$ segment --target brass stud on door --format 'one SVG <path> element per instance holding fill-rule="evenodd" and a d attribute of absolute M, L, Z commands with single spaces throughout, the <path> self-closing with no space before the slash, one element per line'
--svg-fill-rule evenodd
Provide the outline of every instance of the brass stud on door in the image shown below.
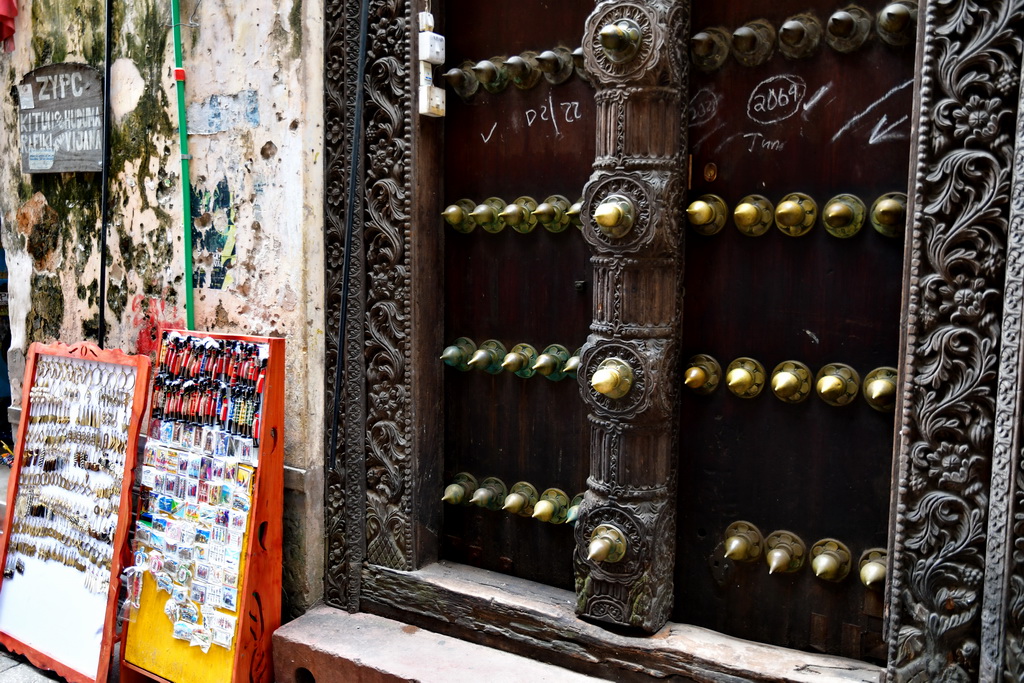
<path fill-rule="evenodd" d="M 560 489 L 550 488 L 542 492 L 539 500 L 535 505 L 532 517 L 541 521 L 556 524 L 561 524 L 567 521 L 569 499 L 566 493 Z"/>
<path fill-rule="evenodd" d="M 718 233 L 724 225 L 728 214 L 728 209 L 723 199 L 715 194 L 704 194 L 690 204 L 686 211 L 689 222 L 698 233 L 709 236 Z"/>
<path fill-rule="evenodd" d="M 726 383 L 730 392 L 741 398 L 753 398 L 759 395 L 765 385 L 765 370 L 761 363 L 752 358 L 746 357 L 740 357 L 730 363 L 726 371 Z"/>
<path fill-rule="evenodd" d="M 877 232 L 887 237 L 898 238 L 904 234 L 906 226 L 906 209 L 907 197 L 905 193 L 894 192 L 885 194 L 877 198 L 871 208 L 870 216 L 872 225 Z"/>
<path fill-rule="evenodd" d="M 450 225 L 458 232 L 466 234 L 470 233 L 476 228 L 476 221 L 471 217 L 471 213 L 475 210 L 476 204 L 472 200 L 466 199 L 460 199 L 454 204 L 447 206 L 441 214 L 445 221 Z"/>
<path fill-rule="evenodd" d="M 536 488 L 531 484 L 525 481 L 521 481 L 514 484 L 509 493 L 505 498 L 502 509 L 511 513 L 527 517 L 532 516 L 535 506 L 539 499 L 539 495 Z"/>
<path fill-rule="evenodd" d="M 480 84 L 475 73 L 472 69 L 474 63 L 466 61 L 460 67 L 451 69 L 444 73 L 442 77 L 447 84 L 452 87 L 458 96 L 464 100 L 468 100 L 478 91 Z"/>
<path fill-rule="evenodd" d="M 866 208 L 863 202 L 858 197 L 848 194 L 841 194 L 832 198 L 825 206 L 822 218 L 826 231 L 831 235 L 838 238 L 848 238 L 856 235 L 864 224 L 866 213 Z"/>
<path fill-rule="evenodd" d="M 490 93 L 495 94 L 499 93 L 505 90 L 509 81 L 508 74 L 505 67 L 505 60 L 501 57 L 493 57 L 490 59 L 481 61 L 472 66 L 471 69 L 482 87 Z"/>
<path fill-rule="evenodd" d="M 826 538 L 818 541 L 811 547 L 811 565 L 815 576 L 823 580 L 838 582 L 844 580 L 849 573 L 851 565 L 851 555 L 849 549 L 841 542 L 835 539 Z"/>
<path fill-rule="evenodd" d="M 571 204 L 563 195 L 553 195 L 548 197 L 534 210 L 533 214 L 541 225 L 551 233 L 561 233 L 568 227 L 570 220 L 566 214 Z"/>
<path fill-rule="evenodd" d="M 870 548 L 862 553 L 859 562 L 859 577 L 862 584 L 866 587 L 872 589 L 879 589 L 884 588 L 887 571 L 887 550 L 883 548 Z"/>
<path fill-rule="evenodd" d="M 805 235 L 813 226 L 817 219 L 817 205 L 811 197 L 799 192 L 787 194 L 775 208 L 775 221 L 778 228 L 784 233 L 790 236 L 797 237 Z"/>
<path fill-rule="evenodd" d="M 570 355 L 567 348 L 559 344 L 551 344 L 543 349 L 532 367 L 537 373 L 553 381 L 561 381 L 566 375 L 564 368 L 569 359 Z"/>
<path fill-rule="evenodd" d="M 769 574 L 782 573 L 790 573 L 798 571 L 803 565 L 806 557 L 806 545 L 796 534 L 783 530 L 773 532 L 766 538 L 765 545 L 768 550 L 765 557 L 769 568 Z"/>
<path fill-rule="evenodd" d="M 825 41 L 833 49 L 842 53 L 850 53 L 861 47 L 868 38 L 872 23 L 871 16 L 860 7 L 850 6 L 833 14 L 827 22 L 825 33 Z"/>
<path fill-rule="evenodd" d="M 509 57 L 505 62 L 506 71 L 510 80 L 515 87 L 524 90 L 534 88 L 541 78 L 542 72 L 538 69 L 537 57 L 536 53 L 528 51 L 518 56 Z"/>
<path fill-rule="evenodd" d="M 505 223 L 501 215 L 506 207 L 505 202 L 499 198 L 495 197 L 491 197 L 484 200 L 481 204 L 476 206 L 470 215 L 483 230 L 490 233 L 499 233 L 504 229 Z"/>
<path fill-rule="evenodd" d="M 698 354 L 689 359 L 687 368 L 684 373 L 684 384 L 696 393 L 704 395 L 710 394 L 718 387 L 722 373 L 721 365 L 714 357 L 704 354 Z"/>
<path fill-rule="evenodd" d="M 725 533 L 725 546 L 724 557 L 739 562 L 754 562 L 762 555 L 764 548 L 764 538 L 758 528 L 750 522 L 739 520 L 729 525 Z"/>
<path fill-rule="evenodd" d="M 739 231 L 748 236 L 760 236 L 766 233 L 774 222 L 774 208 L 770 200 L 761 195 L 753 194 L 742 198 L 734 210 L 733 215 L 734 223 Z"/>
<path fill-rule="evenodd" d="M 810 395 L 812 386 L 810 369 L 800 361 L 790 360 L 778 364 L 772 372 L 771 383 L 772 390 L 776 397 L 785 402 L 794 404 L 802 402 Z"/>
<path fill-rule="evenodd" d="M 584 499 L 584 493 L 579 493 L 572 500 L 567 511 L 566 523 L 575 525 L 578 519 L 580 507 Z"/>
<path fill-rule="evenodd" d="M 788 19 L 784 22 L 779 31 L 779 50 L 786 57 L 792 59 L 805 58 L 811 56 L 818 47 L 820 43 L 823 28 L 815 16 L 807 14 L 799 14 Z"/>
<path fill-rule="evenodd" d="M 537 360 L 538 354 L 535 348 L 528 344 L 523 343 L 515 345 L 512 349 L 504 358 L 501 365 L 502 369 L 512 372 L 518 376 L 524 378 L 531 378 L 536 372 L 533 367 Z"/>
<path fill-rule="evenodd" d="M 451 483 L 446 488 L 441 501 L 455 505 L 463 504 L 468 505 L 470 498 L 478 487 L 476 478 L 471 474 L 467 472 L 461 472 L 456 474 Z"/>
<path fill-rule="evenodd" d="M 635 218 L 635 209 L 632 199 L 623 195 L 611 194 L 595 209 L 593 217 L 602 233 L 614 238 L 621 238 L 628 234 L 633 226 Z"/>
<path fill-rule="evenodd" d="M 564 375 L 575 379 L 581 362 L 581 358 L 582 348 L 577 348 L 566 361 L 562 369 Z"/>
<path fill-rule="evenodd" d="M 896 368 L 884 365 L 869 372 L 864 381 L 864 398 L 871 407 L 881 412 L 890 412 L 894 410 L 896 397 L 896 385 L 898 374 Z"/>
<path fill-rule="evenodd" d="M 724 28 L 713 27 L 704 30 L 693 35 L 690 41 L 690 54 L 693 64 L 701 71 L 708 72 L 716 70 L 722 66 L 729 57 L 731 36 Z"/>
<path fill-rule="evenodd" d="M 639 24 L 628 18 L 623 18 L 605 26 L 599 32 L 599 41 L 609 60 L 616 63 L 624 63 L 633 59 L 639 50 L 642 40 L 642 36 Z"/>
<path fill-rule="evenodd" d="M 518 233 L 525 234 L 532 232 L 537 224 L 537 218 L 532 214 L 537 208 L 537 203 L 532 197 L 522 196 L 515 199 L 503 209 L 499 215 L 506 225 L 510 227 Z"/>
<path fill-rule="evenodd" d="M 769 22 L 762 20 L 754 20 L 735 30 L 731 38 L 732 52 L 737 61 L 746 66 L 757 66 L 764 63 L 771 57 L 776 39 L 775 29 Z"/>
<path fill-rule="evenodd" d="M 557 85 L 563 83 L 571 77 L 574 71 L 573 57 L 571 51 L 564 47 L 558 47 L 542 52 L 536 57 L 537 67 L 549 83 Z"/>
<path fill-rule="evenodd" d="M 461 371 L 467 371 L 471 369 L 469 362 L 470 359 L 477 349 L 475 343 L 469 338 L 460 337 L 455 340 L 453 344 L 445 348 L 439 358 L 447 365 L 455 368 Z"/>
<path fill-rule="evenodd" d="M 821 368 L 817 374 L 815 382 L 816 392 L 823 401 L 833 406 L 844 406 L 850 404 L 859 392 L 860 380 L 859 374 L 850 366 L 840 363 L 832 363 Z"/>
<path fill-rule="evenodd" d="M 594 390 L 603 395 L 613 399 L 620 399 L 629 393 L 634 379 L 634 374 L 627 362 L 617 358 L 609 358 L 602 362 L 591 378 L 591 385 Z"/>
<path fill-rule="evenodd" d="M 594 529 L 591 535 L 591 540 L 588 546 L 587 560 L 595 562 L 615 563 L 620 561 L 625 557 L 628 547 L 628 542 L 624 533 L 618 528 L 611 524 L 601 524 Z"/>
<path fill-rule="evenodd" d="M 572 204 L 566 212 L 566 215 L 569 219 L 569 223 L 578 229 L 582 230 L 583 224 L 582 217 L 581 217 L 583 205 L 583 199 L 581 198 Z"/>
<path fill-rule="evenodd" d="M 503 371 L 502 364 L 508 352 L 500 341 L 491 339 L 484 341 L 470 359 L 467 364 L 474 368 L 483 370 L 491 374 L 498 374 Z"/>
<path fill-rule="evenodd" d="M 876 26 L 879 37 L 885 42 L 894 46 L 906 45 L 914 40 L 916 36 L 916 25 L 918 10 L 918 4 L 910 0 L 900 0 L 886 6 L 877 16 Z"/>
<path fill-rule="evenodd" d="M 501 509 L 507 494 L 507 489 L 504 483 L 499 479 L 495 477 L 487 477 L 480 482 L 480 485 L 473 494 L 469 503 L 494 511 Z"/>

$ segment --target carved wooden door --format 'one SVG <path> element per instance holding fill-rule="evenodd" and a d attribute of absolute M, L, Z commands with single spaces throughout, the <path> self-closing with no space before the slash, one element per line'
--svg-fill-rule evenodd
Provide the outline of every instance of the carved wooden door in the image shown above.
<path fill-rule="evenodd" d="M 575 67 L 571 52 L 577 49 L 590 3 L 533 1 L 497 3 L 450 0 L 437 20 L 447 42 L 447 115 L 444 121 L 442 204 L 445 209 L 444 231 L 444 329 L 447 363 L 444 378 L 444 484 L 474 483 L 448 491 L 440 537 L 440 557 L 572 589 L 573 525 L 565 523 L 571 499 L 584 491 L 588 462 L 584 438 L 584 413 L 574 372 L 564 365 L 586 341 L 591 312 L 591 268 L 576 209 L 594 157 L 594 90 Z M 535 503 L 547 492 L 553 506 L 534 519 Z M 517 491 L 529 494 L 504 510 L 507 495 L 522 481 Z M 490 351 L 470 366 L 475 351 Z M 548 364 L 532 370 L 546 351 Z M 515 351 L 511 364 L 501 365 Z"/>
<path fill-rule="evenodd" d="M 689 110 L 690 183 L 686 251 L 679 470 L 678 535 L 674 619 L 758 641 L 883 662 L 882 622 L 884 550 L 887 544 L 900 307 L 905 195 L 907 183 L 916 8 L 912 2 L 847 4 L 782 0 L 768 4 L 756 2 L 694 3 L 691 23 Z"/>

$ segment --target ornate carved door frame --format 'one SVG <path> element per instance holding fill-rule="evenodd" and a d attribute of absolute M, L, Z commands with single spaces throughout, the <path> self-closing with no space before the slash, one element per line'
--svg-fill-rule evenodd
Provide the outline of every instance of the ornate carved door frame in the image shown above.
<path fill-rule="evenodd" d="M 929 0 L 921 6 L 908 231 L 905 262 L 901 386 L 897 412 L 890 546 L 888 679 L 895 680 L 1019 680 L 1024 674 L 1024 466 L 1021 456 L 1024 269 L 1024 121 L 1020 120 L 1024 1 Z M 565 594 L 510 580 L 498 591 L 485 573 L 435 562 L 439 523 L 440 442 L 436 412 L 441 383 L 436 354 L 442 335 L 428 294 L 440 277 L 441 242 L 429 230 L 439 210 L 433 170 L 440 137 L 438 125 L 415 117 L 411 42 L 418 0 L 371 0 L 365 126 L 353 131 L 360 4 L 353 0 L 325 2 L 325 214 L 327 343 L 325 410 L 343 434 L 334 453 L 326 441 L 327 603 L 350 610 L 369 609 L 473 638 L 499 628 L 503 641 L 575 668 L 595 670 L 602 655 L 615 660 L 632 647 L 634 667 L 710 677 L 731 671 L 729 663 L 665 643 L 643 647 L 544 607 L 561 602 Z M 360 147 L 344 359 L 338 357 L 346 191 L 353 144 Z M 688 0 L 603 3 L 595 10 L 628 4 L 689 14 Z"/>

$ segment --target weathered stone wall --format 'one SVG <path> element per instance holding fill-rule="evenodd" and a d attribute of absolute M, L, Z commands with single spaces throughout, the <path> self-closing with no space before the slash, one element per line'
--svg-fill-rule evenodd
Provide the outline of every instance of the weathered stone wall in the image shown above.
<path fill-rule="evenodd" d="M 322 588 L 322 377 L 323 368 L 322 175 L 322 3 L 297 0 L 230 0 L 223 2 L 182 1 L 183 34 L 189 133 L 191 216 L 183 217 L 176 89 L 169 0 L 111 0 L 114 4 L 110 194 L 111 217 L 107 238 L 106 346 L 145 353 L 154 351 L 158 324 L 184 325 L 183 225 L 193 226 L 196 329 L 287 337 L 286 442 L 286 611 L 294 614 L 318 598 Z M 21 0 L 13 53 L 0 55 L 0 123 L 3 127 L 0 161 L 0 233 L 10 272 L 12 348 L 9 354 L 14 395 L 19 397 L 25 350 L 33 340 L 96 341 L 99 328 L 100 208 L 100 173 L 22 175 L 20 171 L 16 86 L 26 72 L 50 63 L 81 62 L 103 69 L 104 3 L 100 0 Z"/>

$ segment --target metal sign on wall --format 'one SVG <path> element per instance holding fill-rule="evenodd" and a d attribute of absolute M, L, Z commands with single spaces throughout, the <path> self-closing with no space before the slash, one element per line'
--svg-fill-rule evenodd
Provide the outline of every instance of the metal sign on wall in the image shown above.
<path fill-rule="evenodd" d="M 101 73 L 85 64 L 63 63 L 44 66 L 26 74 L 17 88 L 20 103 L 19 122 L 22 173 L 49 173 L 79 171 L 100 171 L 102 166 L 103 100 Z"/>

